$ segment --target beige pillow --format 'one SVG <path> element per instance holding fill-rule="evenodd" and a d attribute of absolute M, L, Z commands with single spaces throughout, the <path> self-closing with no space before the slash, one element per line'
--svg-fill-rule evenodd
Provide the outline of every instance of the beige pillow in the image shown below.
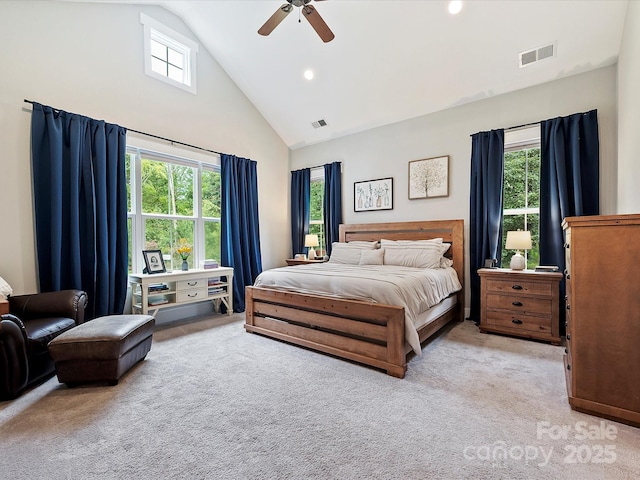
<path fill-rule="evenodd" d="M 389 265 L 394 265 L 418 268 L 440 268 L 442 255 L 449 249 L 450 244 L 437 242 L 414 244 L 403 243 L 387 244 L 383 241 L 382 244 L 384 248 L 384 264 Z"/>
<path fill-rule="evenodd" d="M 333 242 L 331 255 L 328 263 L 358 265 L 360 261 L 360 255 L 361 251 L 374 250 L 378 242 L 351 242 L 347 243 L 341 242 Z"/>
<path fill-rule="evenodd" d="M 383 265 L 384 261 L 384 249 L 376 249 L 372 250 L 361 250 L 360 255 L 359 265 Z"/>

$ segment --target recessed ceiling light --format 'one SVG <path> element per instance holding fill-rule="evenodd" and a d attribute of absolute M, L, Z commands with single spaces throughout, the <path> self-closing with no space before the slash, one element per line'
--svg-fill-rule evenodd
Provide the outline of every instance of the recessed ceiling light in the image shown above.
<path fill-rule="evenodd" d="M 449 2 L 449 4 L 448 9 L 450 14 L 454 15 L 460 12 L 462 8 L 462 1 L 460 0 L 453 0 Z"/>
<path fill-rule="evenodd" d="M 314 77 L 314 73 L 312 70 L 308 69 L 304 71 L 304 77 L 308 80 L 312 80 Z"/>

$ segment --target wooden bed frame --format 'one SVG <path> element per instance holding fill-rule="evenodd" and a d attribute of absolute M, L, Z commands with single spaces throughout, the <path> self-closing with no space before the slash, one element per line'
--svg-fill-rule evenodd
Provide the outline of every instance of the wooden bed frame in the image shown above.
<path fill-rule="evenodd" d="M 413 351 L 405 342 L 404 307 L 361 301 L 311 295 L 263 287 L 247 286 L 246 291 L 246 331 L 264 335 L 381 369 L 393 376 L 403 378 L 406 371 L 407 355 Z M 453 260 L 453 266 L 463 287 L 457 294 L 457 305 L 429 323 L 418 331 L 421 344 L 452 320 L 464 320 L 464 265 L 463 220 L 445 220 L 439 221 L 405 222 L 381 224 L 340 224 L 340 242 L 360 240 L 407 240 L 428 239 L 442 237 L 444 242 L 452 244 L 446 255 Z"/>

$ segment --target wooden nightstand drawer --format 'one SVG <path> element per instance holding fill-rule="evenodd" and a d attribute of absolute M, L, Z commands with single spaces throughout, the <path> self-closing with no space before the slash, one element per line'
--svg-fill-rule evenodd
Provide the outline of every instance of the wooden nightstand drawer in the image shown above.
<path fill-rule="evenodd" d="M 519 279 L 509 280 L 487 279 L 486 284 L 487 292 L 510 293 L 527 294 L 531 295 L 548 296 L 552 296 L 552 285 L 548 283 L 544 283 L 524 281 Z"/>
<path fill-rule="evenodd" d="M 178 303 L 189 302 L 202 299 L 208 299 L 208 292 L 206 287 L 204 288 L 199 288 L 191 290 L 177 291 L 177 297 L 176 302 Z"/>
<path fill-rule="evenodd" d="M 491 311 L 487 313 L 487 325 L 492 326 L 512 329 L 516 331 L 525 331 L 551 335 L 551 317 L 545 317 L 526 315 L 519 315 L 508 312 Z"/>
<path fill-rule="evenodd" d="M 529 297 L 523 295 L 519 296 L 515 295 L 510 295 L 488 294 L 486 298 L 487 304 L 487 308 L 492 309 L 505 309 L 514 312 L 521 312 L 524 314 L 538 314 L 545 315 L 550 317 L 552 313 L 552 302 L 551 298 L 547 299 L 543 298 Z"/>
<path fill-rule="evenodd" d="M 207 287 L 207 278 L 202 279 L 184 280 L 176 282 L 177 284 L 177 290 L 181 291 Z"/>

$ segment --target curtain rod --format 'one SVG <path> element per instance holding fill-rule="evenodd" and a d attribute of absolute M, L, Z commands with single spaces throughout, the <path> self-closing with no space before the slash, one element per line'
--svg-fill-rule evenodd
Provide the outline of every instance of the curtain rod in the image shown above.
<path fill-rule="evenodd" d="M 506 131 L 520 129 L 526 127 L 532 126 L 540 124 L 544 121 L 552 120 L 550 119 L 546 119 L 548 120 L 543 120 L 524 124 L 516 126 L 506 128 L 502 129 Z M 581 112 L 579 113 L 583 115 L 593 111 L 594 110 L 590 110 L 585 112 Z M 469 135 L 473 137 L 473 134 Z M 556 118 L 561 118 L 559 117 L 553 117 Z"/>
<path fill-rule="evenodd" d="M 172 144 L 176 144 L 199 150 L 220 155 L 223 153 L 217 151 L 193 145 L 163 137 L 148 133 L 126 127 L 127 131 L 151 137 L 157 139 L 161 140 L 166 141 Z M 25 103 L 33 104 L 38 102 L 31 101 L 24 98 Z M 54 110 L 59 112 L 62 110 L 51 107 Z"/>

